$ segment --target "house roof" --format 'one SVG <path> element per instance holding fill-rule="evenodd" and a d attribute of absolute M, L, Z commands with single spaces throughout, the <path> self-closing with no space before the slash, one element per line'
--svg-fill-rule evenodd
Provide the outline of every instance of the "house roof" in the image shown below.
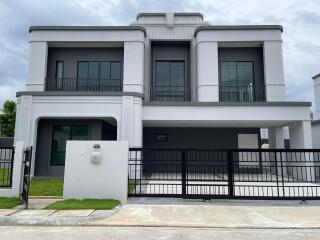
<path fill-rule="evenodd" d="M 174 12 L 174 16 L 197 16 L 201 18 L 203 21 L 203 14 L 202 14 L 198 12 Z M 141 13 L 137 14 L 136 19 L 137 20 L 141 17 L 156 16 L 160 16 L 164 17 L 166 16 L 166 12 L 158 13 L 154 12 L 156 13 Z"/>
<path fill-rule="evenodd" d="M 316 79 L 316 78 L 320 77 L 320 73 L 316 74 L 316 75 L 312 77 L 312 79 Z"/>
<path fill-rule="evenodd" d="M 112 30 L 116 31 L 131 30 L 138 30 L 143 32 L 146 37 L 146 31 L 144 27 L 140 26 L 30 26 L 29 29 L 30 34 L 32 31 L 41 30 L 67 30 L 74 31 L 83 30 L 92 31 L 90 30 L 97 31 Z"/>
<path fill-rule="evenodd" d="M 200 26 L 195 29 L 194 37 L 199 31 L 206 30 L 281 30 L 279 31 L 283 32 L 283 27 L 280 25 L 211 25 L 207 26 Z"/>

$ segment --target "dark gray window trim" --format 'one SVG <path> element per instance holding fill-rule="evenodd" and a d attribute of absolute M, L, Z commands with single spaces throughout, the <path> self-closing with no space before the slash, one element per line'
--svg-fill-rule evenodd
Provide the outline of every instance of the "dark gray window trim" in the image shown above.
<path fill-rule="evenodd" d="M 108 30 L 119 31 L 129 30 L 136 31 L 141 31 L 143 32 L 145 37 L 146 37 L 146 30 L 144 27 L 140 26 L 30 26 L 29 29 L 29 33 L 33 32 L 31 31 L 42 30 L 62 30 L 79 31 L 83 30 L 96 31 L 104 31 Z"/>
<path fill-rule="evenodd" d="M 286 106 L 291 107 L 289 106 L 298 107 L 309 107 L 311 106 L 311 102 L 166 102 L 148 101 L 144 101 L 142 106 Z"/>
<path fill-rule="evenodd" d="M 320 126 L 320 119 L 318 120 L 311 121 L 313 122 L 311 123 L 315 125 L 319 124 Z"/>
<path fill-rule="evenodd" d="M 24 95 L 27 96 L 131 96 L 144 98 L 144 95 L 140 93 L 132 92 L 99 92 L 81 91 L 22 91 L 16 93 L 16 97 L 19 97 Z"/>
<path fill-rule="evenodd" d="M 215 25 L 213 26 L 200 26 L 196 28 L 194 33 L 194 37 L 196 37 L 197 33 L 204 30 L 281 30 L 279 31 L 283 32 L 283 27 L 280 25 Z"/>

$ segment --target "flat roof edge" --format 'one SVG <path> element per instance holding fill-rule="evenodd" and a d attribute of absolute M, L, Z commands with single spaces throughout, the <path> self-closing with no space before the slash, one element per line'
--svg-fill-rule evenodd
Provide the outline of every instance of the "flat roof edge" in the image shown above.
<path fill-rule="evenodd" d="M 146 30 L 144 27 L 140 26 L 30 26 L 29 29 L 29 33 L 36 30 L 63 30 L 78 31 L 85 30 L 94 31 L 113 30 L 119 31 L 124 30 L 138 30 L 143 32 L 145 37 L 146 35 Z"/>
<path fill-rule="evenodd" d="M 280 25 L 210 25 L 208 26 L 200 26 L 195 29 L 194 36 L 200 31 L 205 30 L 281 30 L 279 31 L 283 32 L 283 27 Z"/>
<path fill-rule="evenodd" d="M 77 91 L 71 91 L 73 92 L 67 91 L 18 91 L 20 92 L 16 92 L 16 97 L 19 97 L 24 95 L 31 96 L 131 96 L 144 98 L 144 95 L 140 93 L 130 92 L 97 92 Z"/>
<path fill-rule="evenodd" d="M 320 77 L 320 73 L 316 74 L 316 75 L 312 77 L 312 79 L 316 79 L 316 78 Z"/>
<path fill-rule="evenodd" d="M 160 102 L 147 101 L 143 102 L 144 107 L 145 106 L 286 106 L 291 107 L 289 106 L 298 107 L 309 107 L 311 106 L 311 102 Z"/>
<path fill-rule="evenodd" d="M 174 16 L 197 16 L 201 17 L 202 21 L 203 19 L 203 14 L 198 12 L 174 12 Z M 138 13 L 136 17 L 137 22 L 139 18 L 145 16 L 166 16 L 166 13 L 164 12 L 158 13 L 160 12 L 156 13 L 157 12 L 153 13 Z"/>

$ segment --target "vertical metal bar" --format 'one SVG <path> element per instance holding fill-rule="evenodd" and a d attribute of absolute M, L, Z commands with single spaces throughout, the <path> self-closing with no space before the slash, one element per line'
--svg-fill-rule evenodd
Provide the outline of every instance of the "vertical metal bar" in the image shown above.
<path fill-rule="evenodd" d="M 277 188 L 277 192 L 278 198 L 280 196 L 279 187 L 278 171 L 277 158 L 277 153 L 278 152 L 274 151 L 275 156 L 274 160 L 275 158 L 275 164 L 276 174 Z"/>
<path fill-rule="evenodd" d="M 282 157 L 282 153 L 280 150 L 280 158 L 281 168 L 282 182 L 283 196 L 284 198 L 285 196 L 285 190 L 284 179 L 283 162 Z"/>
<path fill-rule="evenodd" d="M 228 190 L 229 196 L 234 196 L 234 179 L 233 158 L 233 154 L 232 150 L 227 150 L 227 155 L 228 171 Z"/>
<path fill-rule="evenodd" d="M 181 163 L 182 164 L 181 167 L 182 175 L 181 173 L 182 180 L 181 178 L 182 184 L 182 197 L 186 197 L 187 192 L 186 189 L 186 163 L 187 165 L 186 160 L 186 151 L 184 150 L 182 150 Z"/>
<path fill-rule="evenodd" d="M 11 160 L 10 175 L 10 184 L 9 182 L 11 188 L 12 186 L 13 172 L 14 158 L 14 147 L 12 147 L 11 150 Z"/>

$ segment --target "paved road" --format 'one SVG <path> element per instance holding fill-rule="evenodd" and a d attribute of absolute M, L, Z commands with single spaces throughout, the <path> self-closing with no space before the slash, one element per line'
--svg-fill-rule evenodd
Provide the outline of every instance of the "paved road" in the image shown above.
<path fill-rule="evenodd" d="M 244 240 L 279 240 L 283 240 L 287 239 L 294 240 L 310 239 L 315 240 L 320 239 L 320 229 L 245 229 L 197 228 L 160 228 L 148 227 L 144 228 L 132 227 L 57 227 L 17 226 L 0 226 L 0 239 L 3 240 L 38 240 L 42 239 L 49 240 L 85 240 L 89 239 L 96 240 L 161 240 L 169 239 L 182 240 L 189 240 L 208 239 L 212 240 L 216 239 L 223 240 L 231 239 Z"/>

